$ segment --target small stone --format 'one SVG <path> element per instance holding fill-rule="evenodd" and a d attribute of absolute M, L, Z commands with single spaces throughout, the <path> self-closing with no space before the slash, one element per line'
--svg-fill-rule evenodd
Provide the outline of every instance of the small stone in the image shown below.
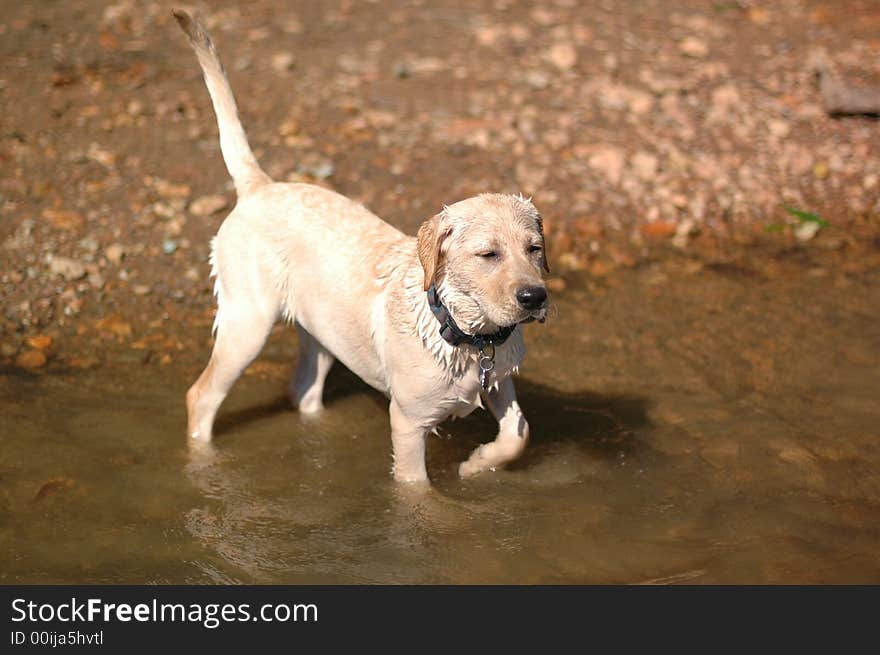
<path fill-rule="evenodd" d="M 533 88 L 538 89 L 545 89 L 550 83 L 550 76 L 541 71 L 530 71 L 524 74 L 524 79 L 527 84 Z"/>
<path fill-rule="evenodd" d="M 290 118 L 282 123 L 279 129 L 279 134 L 284 137 L 296 135 L 300 130 L 300 124 L 298 120 L 294 118 Z"/>
<path fill-rule="evenodd" d="M 169 255 L 174 253 L 178 248 L 178 243 L 171 239 L 165 239 L 162 244 L 163 253 Z"/>
<path fill-rule="evenodd" d="M 747 16 L 750 21 L 758 25 L 765 25 L 770 22 L 770 13 L 766 8 L 754 7 L 750 7 L 747 12 Z"/>
<path fill-rule="evenodd" d="M 222 210 L 228 206 L 228 202 L 225 196 L 217 194 L 199 197 L 190 204 L 189 209 L 190 213 L 196 216 L 209 216 Z"/>
<path fill-rule="evenodd" d="M 777 119 L 770 119 L 767 124 L 770 134 L 779 139 L 783 139 L 789 135 L 791 128 L 789 124 L 785 121 Z"/>
<path fill-rule="evenodd" d="M 647 223 L 641 226 L 641 232 L 647 236 L 659 238 L 665 238 L 675 234 L 677 226 L 674 222 L 659 220 L 657 221 Z"/>
<path fill-rule="evenodd" d="M 187 198 L 191 195 L 191 190 L 189 186 L 184 184 L 176 185 L 160 178 L 154 180 L 153 183 L 154 187 L 161 197 L 168 199 L 171 198 Z"/>
<path fill-rule="evenodd" d="M 151 291 L 151 287 L 148 285 L 136 285 L 132 288 L 135 295 L 141 296 L 149 294 Z"/>
<path fill-rule="evenodd" d="M 288 34 L 301 34 L 304 28 L 302 22 L 298 19 L 294 17 L 286 19 L 282 26 L 283 31 Z"/>
<path fill-rule="evenodd" d="M 52 344 L 52 337 L 47 335 L 36 335 L 27 338 L 25 341 L 28 345 L 37 350 L 45 350 Z"/>
<path fill-rule="evenodd" d="M 108 261 L 115 265 L 119 265 L 125 254 L 125 247 L 118 243 L 114 243 L 106 248 L 104 254 Z"/>
<path fill-rule="evenodd" d="M 616 185 L 620 183 L 625 162 L 624 154 L 622 150 L 613 146 L 600 146 L 588 160 L 589 166 L 594 170 L 602 174 L 611 184 Z"/>
<path fill-rule="evenodd" d="M 676 228 L 672 241 L 673 245 L 681 249 L 687 248 L 690 236 L 696 232 L 696 223 L 691 219 L 688 218 L 681 221 Z"/>
<path fill-rule="evenodd" d="M 96 252 L 99 248 L 99 244 L 97 240 L 90 238 L 85 238 L 80 241 L 80 246 L 85 250 L 92 253 Z"/>
<path fill-rule="evenodd" d="M 657 156 L 644 151 L 639 151 L 633 157 L 631 161 L 632 168 L 635 175 L 644 181 L 649 181 L 654 179 L 657 175 L 659 163 Z"/>
<path fill-rule="evenodd" d="M 326 179 L 333 175 L 335 168 L 332 162 L 328 161 L 324 161 L 312 168 L 312 172 L 315 178 L 320 179 Z"/>
<path fill-rule="evenodd" d="M 19 354 L 15 361 L 15 365 L 20 368 L 31 369 L 43 367 L 47 362 L 46 354 L 39 350 L 29 350 Z"/>
<path fill-rule="evenodd" d="M 96 323 L 96 328 L 102 331 L 109 332 L 119 337 L 130 337 L 132 333 L 131 325 L 118 314 L 105 317 Z"/>
<path fill-rule="evenodd" d="M 293 68 L 294 60 L 294 55 L 289 52 L 280 52 L 273 55 L 271 59 L 271 65 L 274 70 L 278 72 L 285 72 L 289 71 Z"/>
<path fill-rule="evenodd" d="M 613 266 L 608 262 L 601 260 L 594 260 L 589 267 L 589 272 L 591 276 L 598 278 L 607 277 L 613 270 Z"/>
<path fill-rule="evenodd" d="M 821 180 L 827 178 L 830 172 L 830 169 L 828 163 L 823 161 L 815 164 L 813 168 L 813 173 L 814 177 Z"/>
<path fill-rule="evenodd" d="M 554 292 L 560 292 L 564 290 L 567 285 L 564 279 L 559 277 L 555 277 L 553 278 L 549 278 L 546 282 L 547 288 Z"/>
<path fill-rule="evenodd" d="M 503 32 L 500 26 L 494 25 L 476 28 L 475 35 L 480 45 L 487 46 L 494 46 L 501 37 Z"/>
<path fill-rule="evenodd" d="M 573 45 L 566 43 L 560 43 L 551 47 L 547 53 L 547 59 L 554 65 L 561 70 L 569 70 L 573 68 L 577 62 L 578 54 Z"/>
<path fill-rule="evenodd" d="M 76 230 L 82 228 L 85 224 L 85 217 L 78 212 L 52 209 L 45 209 L 42 213 L 42 217 L 48 221 L 56 228 L 67 230 Z"/>
<path fill-rule="evenodd" d="M 812 221 L 802 223 L 795 228 L 794 231 L 795 236 L 799 241 L 804 242 L 808 241 L 814 238 L 821 228 L 821 226 L 818 222 Z"/>
<path fill-rule="evenodd" d="M 104 288 L 105 281 L 104 277 L 99 273 L 95 272 L 88 275 L 88 279 L 89 283 L 93 288 L 98 289 Z"/>
<path fill-rule="evenodd" d="M 138 116 L 142 114 L 144 106 L 142 102 L 136 99 L 132 99 L 128 104 L 126 109 L 129 115 L 134 116 Z"/>
<path fill-rule="evenodd" d="M 572 271 L 582 271 L 586 269 L 586 264 L 575 252 L 565 252 L 558 256 L 557 261 L 561 269 Z"/>
<path fill-rule="evenodd" d="M 59 256 L 54 256 L 49 265 L 51 273 L 56 275 L 60 275 L 69 280 L 75 280 L 83 278 L 86 274 L 86 270 L 84 266 L 81 262 L 70 258 Z"/>
<path fill-rule="evenodd" d="M 687 37 L 679 42 L 679 51 L 686 56 L 696 58 L 704 58 L 708 55 L 709 49 L 705 41 L 702 40 L 695 37 Z"/>
<path fill-rule="evenodd" d="M 713 106 L 720 110 L 730 110 L 741 104 L 741 97 L 736 87 L 731 84 L 726 84 L 716 88 L 712 93 L 712 102 Z"/>
<path fill-rule="evenodd" d="M 94 142 L 90 144 L 87 154 L 89 158 L 105 167 L 110 168 L 114 167 L 116 156 L 112 153 L 102 148 L 98 144 Z"/>
<path fill-rule="evenodd" d="M 547 178 L 548 174 L 546 167 L 539 166 L 527 161 L 519 161 L 515 168 L 515 177 L 520 187 L 530 193 L 534 193 L 543 186 Z"/>

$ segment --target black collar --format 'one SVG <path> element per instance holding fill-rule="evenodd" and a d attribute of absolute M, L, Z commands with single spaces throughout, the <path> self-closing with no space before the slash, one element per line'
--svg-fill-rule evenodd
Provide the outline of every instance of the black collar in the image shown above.
<path fill-rule="evenodd" d="M 461 330 L 452 317 L 450 313 L 440 299 L 434 284 L 427 290 L 427 296 L 429 307 L 440 324 L 439 335 L 448 343 L 454 347 L 462 343 L 467 343 L 482 350 L 487 345 L 493 346 L 503 344 L 515 330 L 516 324 L 502 328 L 493 334 L 485 334 L 470 335 Z"/>

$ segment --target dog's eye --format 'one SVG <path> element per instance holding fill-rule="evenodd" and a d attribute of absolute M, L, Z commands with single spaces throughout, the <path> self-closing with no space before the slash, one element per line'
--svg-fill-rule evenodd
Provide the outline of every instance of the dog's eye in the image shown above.
<path fill-rule="evenodd" d="M 495 251 L 485 251 L 477 254 L 477 256 L 486 259 L 495 259 L 498 257 L 498 253 Z"/>
<path fill-rule="evenodd" d="M 537 245 L 533 245 L 528 248 L 528 252 L 531 254 L 537 253 L 542 251 L 542 247 Z"/>

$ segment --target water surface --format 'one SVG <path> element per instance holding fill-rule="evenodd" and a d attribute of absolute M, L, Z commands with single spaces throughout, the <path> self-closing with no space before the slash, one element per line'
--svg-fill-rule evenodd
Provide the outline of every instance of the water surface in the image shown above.
<path fill-rule="evenodd" d="M 244 376 L 221 411 L 213 454 L 194 457 L 186 451 L 182 397 L 192 374 L 172 367 L 119 365 L 88 371 L 33 376 L 10 370 L 0 377 L 0 583 L 880 583 L 880 275 L 834 276 L 821 271 L 768 279 L 722 269 L 681 270 L 650 266 L 556 294 L 557 309 L 547 325 L 527 327 L 529 353 L 517 387 L 534 436 L 525 456 L 508 469 L 461 482 L 455 468 L 477 444 L 494 436 L 494 421 L 484 412 L 445 425 L 427 446 L 433 491 L 422 495 L 392 482 L 387 403 L 337 365 L 328 382 L 327 411 L 318 420 L 304 420 L 287 407 L 284 378 Z M 261 361 L 294 365 L 295 340 L 289 334 L 273 341 Z"/>

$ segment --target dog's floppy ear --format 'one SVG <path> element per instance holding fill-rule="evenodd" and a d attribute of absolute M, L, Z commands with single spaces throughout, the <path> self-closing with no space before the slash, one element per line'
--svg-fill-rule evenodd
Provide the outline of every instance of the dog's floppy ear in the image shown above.
<path fill-rule="evenodd" d="M 439 263 L 441 246 L 443 241 L 450 232 L 441 225 L 445 213 L 441 212 L 422 223 L 418 231 L 417 240 L 417 247 L 418 257 L 424 272 L 424 289 L 428 290 L 434 282 Z"/>
<path fill-rule="evenodd" d="M 542 264 L 543 268 L 548 274 L 551 272 L 549 267 L 548 260 L 546 244 L 543 226 L 543 221 L 542 217 L 538 214 L 537 221 L 537 226 L 540 236 L 542 244 Z"/>

